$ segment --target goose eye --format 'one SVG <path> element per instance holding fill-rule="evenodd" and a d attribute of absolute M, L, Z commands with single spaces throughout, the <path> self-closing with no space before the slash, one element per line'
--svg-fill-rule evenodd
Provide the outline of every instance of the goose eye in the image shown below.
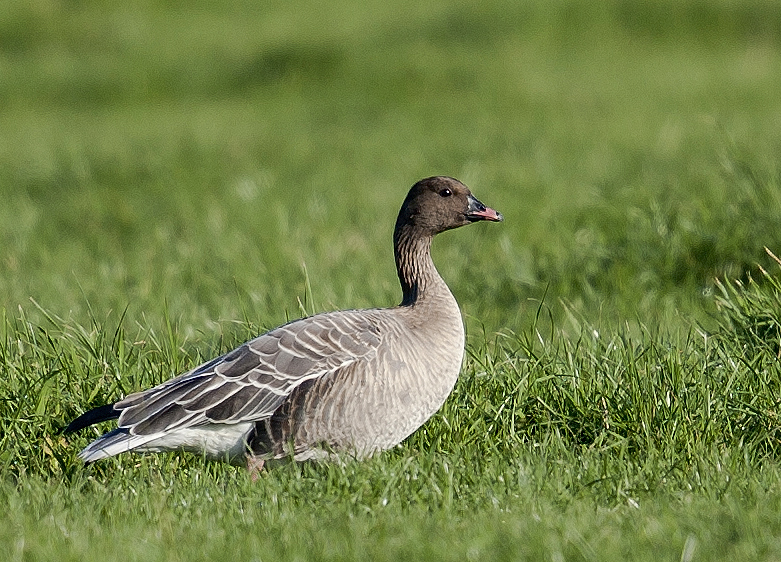
<path fill-rule="evenodd" d="M 439 192 L 440 196 L 444 197 L 448 197 L 452 195 L 452 191 L 448 188 L 444 188 Z"/>

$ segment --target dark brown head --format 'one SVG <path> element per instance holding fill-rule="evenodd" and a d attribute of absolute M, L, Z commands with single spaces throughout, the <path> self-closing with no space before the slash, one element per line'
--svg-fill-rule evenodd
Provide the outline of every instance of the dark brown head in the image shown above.
<path fill-rule="evenodd" d="M 483 220 L 494 221 L 503 221 L 502 214 L 484 205 L 474 197 L 466 186 L 457 180 L 449 177 L 438 176 L 424 179 L 413 185 L 404 201 L 396 223 L 396 230 L 407 227 L 417 230 L 422 234 L 432 236 L 438 233 L 474 222 Z"/>

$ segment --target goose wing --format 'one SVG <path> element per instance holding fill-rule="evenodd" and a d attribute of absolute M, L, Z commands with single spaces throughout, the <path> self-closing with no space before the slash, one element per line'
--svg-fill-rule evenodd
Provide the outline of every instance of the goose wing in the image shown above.
<path fill-rule="evenodd" d="M 234 350 L 154 388 L 129 395 L 113 406 L 119 413 L 118 427 L 134 435 L 164 434 L 182 428 L 208 424 L 233 424 L 264 419 L 270 416 L 293 390 L 306 381 L 326 376 L 358 361 L 371 359 L 375 355 L 382 336 L 379 326 L 365 311 L 342 311 L 322 314 L 289 323 L 257 337 Z"/>

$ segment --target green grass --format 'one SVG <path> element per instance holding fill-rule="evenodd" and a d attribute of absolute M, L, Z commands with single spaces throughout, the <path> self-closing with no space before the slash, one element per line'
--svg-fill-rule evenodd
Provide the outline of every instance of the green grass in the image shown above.
<path fill-rule="evenodd" d="M 266 2 L 138 3 L 125 8 L 102 2 L 32 3 L 12 0 L 0 22 L 0 430 L 0 558 L 11 560 L 256 560 L 429 559 L 452 560 L 771 560 L 781 558 L 781 422 L 781 269 L 763 248 L 781 252 L 781 4 L 771 1 L 442 2 Z M 126 455 L 84 468 L 75 455 L 98 431 L 65 438 L 58 431 L 82 411 L 168 378 L 287 319 L 326 309 L 395 305 L 399 298 L 390 242 L 395 213 L 411 182 L 431 174 L 456 175 L 507 218 L 501 225 L 478 225 L 442 235 L 434 245 L 435 260 L 463 308 L 468 332 L 467 361 L 453 395 L 435 417 L 400 447 L 364 462 L 278 465 L 253 484 L 242 471 L 186 455 Z"/>

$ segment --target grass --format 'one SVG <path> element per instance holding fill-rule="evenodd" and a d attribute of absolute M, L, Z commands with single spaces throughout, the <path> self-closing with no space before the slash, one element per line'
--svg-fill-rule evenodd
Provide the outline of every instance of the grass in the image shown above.
<path fill-rule="evenodd" d="M 408 2 L 316 5 L 305 2 L 142 3 L 126 8 L 95 1 L 72 4 L 11 2 L 0 25 L 0 363 L 0 533 L 2 557 L 9 560 L 347 559 L 768 560 L 781 558 L 779 437 L 781 269 L 764 248 L 781 251 L 779 186 L 781 19 L 778 3 L 765 1 L 531 2 Z M 393 305 L 398 299 L 390 239 L 395 211 L 412 181 L 437 172 L 457 176 L 507 219 L 502 225 L 478 225 L 438 237 L 434 258 L 463 308 L 468 334 L 467 358 L 459 384 L 442 410 L 400 447 L 364 462 L 276 466 L 253 485 L 242 471 L 186 455 L 123 456 L 83 468 L 75 454 L 96 433 L 65 439 L 58 431 L 86 409 L 166 379 L 289 318 L 327 309 Z"/>
<path fill-rule="evenodd" d="M 280 465 L 253 484 L 243 471 L 176 454 L 112 459 L 85 470 L 75 458 L 75 446 L 57 434 L 76 402 L 127 392 L 125 378 L 135 387 L 151 384 L 190 362 L 177 329 L 158 336 L 150 332 L 139 345 L 120 328 L 97 322 L 91 330 L 53 318 L 47 329 L 25 329 L 29 322 L 8 323 L 3 353 L 5 409 L 16 417 L 3 420 L 3 500 L 9 507 L 4 533 L 10 558 L 47 559 L 64 552 L 65 558 L 126 557 L 128 548 L 141 559 L 304 557 L 325 560 L 410 556 L 443 559 L 486 556 L 502 559 L 535 558 L 542 555 L 591 559 L 679 557 L 687 548 L 704 558 L 773 558 L 779 554 L 777 519 L 781 473 L 778 465 L 779 281 L 768 273 L 764 284 L 721 284 L 719 328 L 710 334 L 693 330 L 689 339 L 676 341 L 647 331 L 637 338 L 618 332 L 608 339 L 586 331 L 578 342 L 557 331 L 549 340 L 531 330 L 519 336 L 507 334 L 471 351 L 463 377 L 444 409 L 401 447 L 365 462 Z"/>

